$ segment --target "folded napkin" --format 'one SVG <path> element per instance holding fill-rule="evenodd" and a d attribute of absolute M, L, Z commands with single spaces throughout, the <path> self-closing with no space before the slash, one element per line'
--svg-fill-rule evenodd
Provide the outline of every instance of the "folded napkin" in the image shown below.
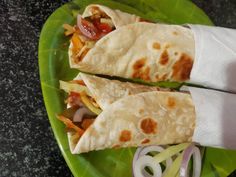
<path fill-rule="evenodd" d="M 236 30 L 232 29 L 225 28 L 219 27 L 214 27 L 198 25 L 189 25 L 193 32 L 195 41 L 195 59 L 190 76 L 190 82 L 193 83 L 202 85 L 217 89 L 228 91 L 236 92 Z"/>
<path fill-rule="evenodd" d="M 236 94 L 227 93 L 213 90 L 203 89 L 201 88 L 187 87 L 190 92 L 195 106 L 196 118 L 196 125 L 193 136 L 192 141 L 204 146 L 210 146 L 226 148 L 232 149 L 236 149 Z"/>

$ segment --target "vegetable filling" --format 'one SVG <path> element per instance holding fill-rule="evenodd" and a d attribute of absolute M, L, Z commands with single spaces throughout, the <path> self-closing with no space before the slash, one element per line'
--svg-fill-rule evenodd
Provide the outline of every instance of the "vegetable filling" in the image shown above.
<path fill-rule="evenodd" d="M 71 133 L 71 139 L 74 145 L 75 144 L 77 143 L 79 139 L 87 129 L 94 121 L 95 119 L 101 112 L 102 111 L 99 106 L 91 95 L 88 89 L 85 84 L 82 80 L 74 80 L 68 82 L 60 81 L 60 88 L 67 92 L 68 94 L 66 101 L 65 99 L 66 104 L 67 102 L 68 108 L 61 113 L 61 114 L 57 116 L 59 120 L 63 122 L 66 126 L 66 131 Z"/>
<path fill-rule="evenodd" d="M 73 26 L 71 26 L 68 24 L 64 24 L 63 27 L 65 30 L 64 34 L 67 36 L 71 36 L 71 56 L 74 62 L 77 63 L 83 60 L 83 59 L 89 50 L 95 45 L 96 41 L 97 41 L 104 36 L 115 29 L 115 27 L 111 19 L 106 13 L 102 11 L 97 7 L 93 7 L 91 10 L 92 15 L 84 18 L 80 15 L 77 16 L 77 25 Z"/>

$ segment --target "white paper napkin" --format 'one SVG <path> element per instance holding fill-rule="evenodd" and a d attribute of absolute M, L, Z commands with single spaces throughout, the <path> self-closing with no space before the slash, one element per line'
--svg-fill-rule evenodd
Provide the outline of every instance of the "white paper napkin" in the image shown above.
<path fill-rule="evenodd" d="M 190 82 L 206 86 L 217 89 L 236 92 L 236 30 L 232 29 L 225 28 L 219 27 L 214 27 L 198 25 L 188 25 L 192 30 L 194 35 L 195 43 L 195 59 L 192 70 L 190 76 Z"/>
<path fill-rule="evenodd" d="M 204 146 L 210 146 L 226 148 L 232 149 L 236 149 L 236 94 L 227 93 L 218 91 L 198 88 L 188 87 L 188 89 L 190 92 L 195 106 L 196 116 L 196 126 L 194 132 L 193 138 L 193 142 L 196 142 Z"/>

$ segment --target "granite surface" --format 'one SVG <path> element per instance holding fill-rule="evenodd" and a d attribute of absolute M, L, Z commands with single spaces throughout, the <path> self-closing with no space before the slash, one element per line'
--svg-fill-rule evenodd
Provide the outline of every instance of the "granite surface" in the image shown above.
<path fill-rule="evenodd" d="M 54 177 L 63 177 L 72 176 L 60 152 L 52 133 L 44 105 L 41 91 L 39 78 L 37 53 L 38 43 L 41 28 L 49 15 L 57 8 L 66 2 L 57 0 L 17 0 L 0 0 L 0 69 L 1 73 L 0 78 L 0 110 L 1 114 L 0 129 L 0 177 L 42 177 L 47 176 Z M 204 9 L 214 22 L 217 25 L 228 27 L 236 28 L 236 0 L 193 0 L 198 6 Z"/>

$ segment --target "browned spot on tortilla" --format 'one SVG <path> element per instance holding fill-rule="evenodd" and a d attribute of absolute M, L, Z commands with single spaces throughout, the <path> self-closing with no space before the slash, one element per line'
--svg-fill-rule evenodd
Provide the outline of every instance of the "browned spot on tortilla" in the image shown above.
<path fill-rule="evenodd" d="M 132 77 L 135 78 L 142 79 L 146 81 L 149 81 L 150 79 L 150 75 L 149 77 L 150 71 L 150 67 L 148 66 L 143 68 L 142 66 L 140 69 L 134 70 Z"/>
<path fill-rule="evenodd" d="M 131 140 L 131 132 L 128 130 L 123 130 L 120 134 L 119 140 L 122 142 L 126 142 Z"/>
<path fill-rule="evenodd" d="M 164 50 L 160 57 L 159 63 L 162 65 L 166 65 L 167 64 L 169 60 L 169 56 L 167 50 Z"/>
<path fill-rule="evenodd" d="M 83 119 L 81 126 L 85 131 L 89 126 L 91 126 L 95 119 L 94 119 L 87 118 Z"/>
<path fill-rule="evenodd" d="M 140 109 L 139 112 L 140 114 L 144 113 L 144 109 Z"/>
<path fill-rule="evenodd" d="M 174 55 L 177 56 L 178 54 L 178 52 L 174 52 Z"/>
<path fill-rule="evenodd" d="M 161 47 L 160 43 L 156 42 L 154 42 L 152 46 L 153 48 L 159 50 Z"/>
<path fill-rule="evenodd" d="M 144 71 L 141 77 L 143 80 L 150 80 L 150 75 L 149 77 L 150 71 L 150 67 L 147 66 Z"/>
<path fill-rule="evenodd" d="M 135 71 L 134 70 L 132 77 L 135 78 L 140 78 L 141 73 L 140 75 L 141 71 L 139 70 Z"/>
<path fill-rule="evenodd" d="M 138 70 L 144 66 L 146 61 L 146 58 L 142 58 L 138 60 L 134 63 L 133 68 L 134 70 Z"/>
<path fill-rule="evenodd" d="M 116 149 L 120 148 L 120 145 L 116 144 L 118 145 L 114 145 L 112 148 Z"/>
<path fill-rule="evenodd" d="M 193 63 L 193 59 L 188 55 L 184 53 L 183 53 L 178 61 L 176 61 L 172 68 L 173 72 L 172 73 L 172 78 L 177 81 L 184 81 L 189 79 L 190 78 L 190 74 L 192 67 Z"/>
<path fill-rule="evenodd" d="M 155 134 L 157 131 L 157 122 L 151 118 L 146 118 L 142 120 L 140 126 L 142 130 L 145 134 Z"/>
<path fill-rule="evenodd" d="M 144 139 L 141 143 L 141 144 L 145 144 L 150 142 L 150 140 L 148 139 Z"/>
<path fill-rule="evenodd" d="M 171 97 L 169 97 L 167 101 L 167 106 L 170 108 L 174 108 L 176 104 L 175 98 Z"/>
<path fill-rule="evenodd" d="M 178 32 L 174 31 L 173 30 L 173 35 L 178 35 Z"/>
<path fill-rule="evenodd" d="M 163 74 L 165 75 L 159 76 L 158 74 L 155 76 L 157 82 L 158 81 L 166 81 L 167 79 L 168 74 Z"/>

